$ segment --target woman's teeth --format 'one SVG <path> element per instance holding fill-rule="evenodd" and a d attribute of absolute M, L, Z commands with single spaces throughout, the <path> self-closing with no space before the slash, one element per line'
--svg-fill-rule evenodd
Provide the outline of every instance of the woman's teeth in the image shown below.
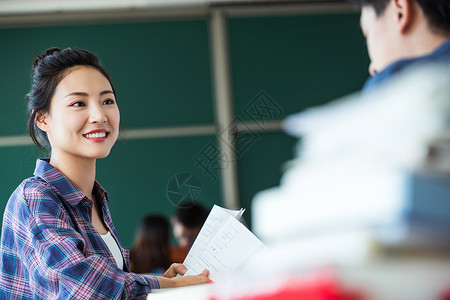
<path fill-rule="evenodd" d="M 87 138 L 102 138 L 106 137 L 106 132 L 96 132 L 98 133 L 85 134 L 84 136 Z"/>

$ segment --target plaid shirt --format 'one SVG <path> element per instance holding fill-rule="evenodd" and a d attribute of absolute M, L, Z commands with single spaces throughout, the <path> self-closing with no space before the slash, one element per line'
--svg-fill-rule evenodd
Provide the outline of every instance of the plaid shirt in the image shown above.
<path fill-rule="evenodd" d="M 4 215 L 1 239 L 0 260 L 0 299 L 107 299 L 144 298 L 152 289 L 159 288 L 159 283 L 154 276 L 140 275 L 128 272 L 129 262 L 129 251 L 122 248 L 107 205 L 107 193 L 96 181 L 94 189 L 96 199 L 100 199 L 104 222 L 121 249 L 124 260 L 124 271 L 118 268 L 112 255 L 96 229 L 92 226 L 91 217 L 93 202 L 56 169 L 44 160 L 38 160 L 33 178 L 25 179 L 11 196 L 7 204 Z"/>

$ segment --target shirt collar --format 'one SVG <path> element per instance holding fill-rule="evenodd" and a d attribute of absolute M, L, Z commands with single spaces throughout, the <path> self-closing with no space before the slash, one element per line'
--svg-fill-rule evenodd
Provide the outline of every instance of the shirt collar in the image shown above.
<path fill-rule="evenodd" d="M 448 39 L 438 47 L 432 52 L 432 55 L 436 55 L 447 54 L 447 56 L 450 51 L 450 39 Z"/>
<path fill-rule="evenodd" d="M 432 62 L 444 60 L 450 60 L 450 39 L 448 39 L 437 47 L 432 53 L 417 57 L 407 58 L 396 61 L 387 66 L 387 67 L 375 75 L 369 78 L 366 82 L 363 88 L 363 93 L 367 93 L 367 92 L 379 87 L 380 85 L 385 83 L 385 81 L 391 78 L 391 77 L 404 69 L 414 63 L 422 63 Z"/>
<path fill-rule="evenodd" d="M 59 194 L 64 197 L 64 198 L 70 205 L 74 206 L 84 199 L 88 199 L 88 197 L 68 179 L 57 169 L 50 164 L 48 159 L 38 159 L 36 163 L 36 167 L 34 173 L 34 175 L 41 178 L 51 186 L 55 188 Z M 94 192 L 97 196 L 100 201 L 100 198 L 102 203 L 105 198 L 108 201 L 107 193 L 99 183 L 96 180 L 94 183 Z"/>

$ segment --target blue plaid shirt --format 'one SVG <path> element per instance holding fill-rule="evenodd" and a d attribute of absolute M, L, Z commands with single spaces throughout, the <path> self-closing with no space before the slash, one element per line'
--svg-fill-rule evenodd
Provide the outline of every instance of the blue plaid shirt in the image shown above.
<path fill-rule="evenodd" d="M 144 298 L 153 288 L 160 288 L 156 277 L 129 273 L 129 251 L 122 248 L 107 205 L 108 198 L 105 190 L 96 182 L 94 190 L 97 199 L 101 199 L 100 204 L 105 224 L 120 247 L 124 261 L 124 270 L 118 268 L 112 255 L 98 232 L 91 223 L 92 206 L 93 202 L 76 187 L 60 172 L 45 160 L 38 160 L 34 177 L 24 180 L 11 196 L 5 209 L 2 229 L 0 255 L 0 299 L 109 299 Z"/>

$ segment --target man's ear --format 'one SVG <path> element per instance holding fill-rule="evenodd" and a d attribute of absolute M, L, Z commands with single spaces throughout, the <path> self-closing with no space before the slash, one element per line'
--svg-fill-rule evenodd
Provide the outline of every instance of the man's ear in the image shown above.
<path fill-rule="evenodd" d="M 47 132 L 48 131 L 47 116 L 49 114 L 45 113 L 36 113 L 34 121 L 38 128 L 45 132 Z"/>
<path fill-rule="evenodd" d="M 405 33 L 410 27 L 414 18 L 414 4 L 411 2 L 414 0 L 392 0 L 394 3 L 394 7 L 396 15 L 396 21 L 399 26 L 400 31 L 401 33 Z"/>

